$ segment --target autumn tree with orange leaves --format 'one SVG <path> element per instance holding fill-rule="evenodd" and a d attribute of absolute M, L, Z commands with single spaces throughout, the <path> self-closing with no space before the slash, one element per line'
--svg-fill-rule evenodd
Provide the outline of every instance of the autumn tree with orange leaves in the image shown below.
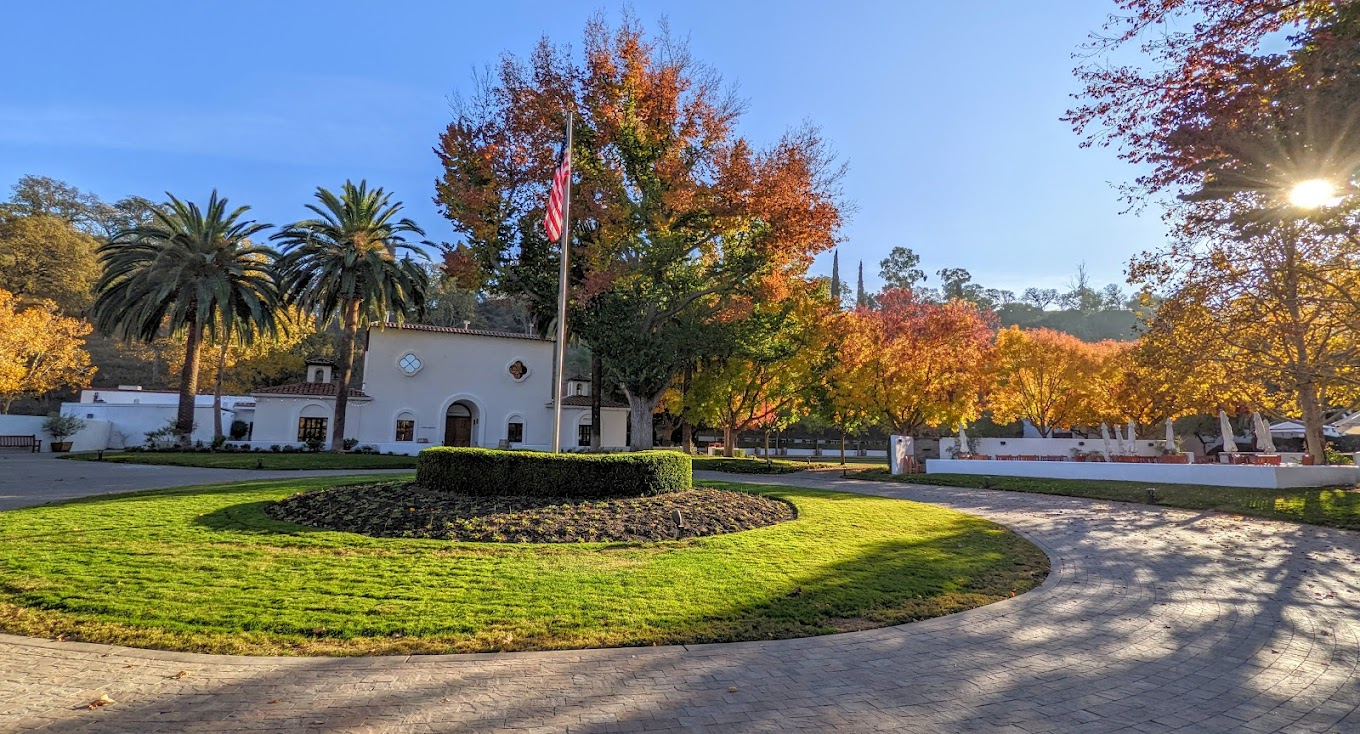
<path fill-rule="evenodd" d="M 879 295 L 879 309 L 861 308 L 847 314 L 841 357 L 844 379 L 838 381 L 848 392 L 848 397 L 878 425 L 896 434 L 911 435 L 926 427 L 953 426 L 977 418 L 993 352 L 994 314 L 981 311 L 973 304 L 957 300 L 942 304 L 926 302 L 908 290 L 890 289 Z"/>
<path fill-rule="evenodd" d="M 582 60 L 545 38 L 527 60 L 508 55 L 460 101 L 437 149 L 444 171 L 437 184 L 437 203 L 458 231 L 488 288 L 525 299 L 541 328 L 547 328 L 553 314 L 559 256 L 542 231 L 543 208 L 568 110 L 575 113 L 571 223 L 570 329 L 600 357 L 607 381 L 621 386 L 630 402 L 633 449 L 652 447 L 652 414 L 662 393 L 681 369 L 718 348 L 716 322 L 741 316 L 746 303 L 782 301 L 818 253 L 834 245 L 840 223 L 838 182 L 841 174 L 815 128 L 794 129 L 769 148 L 760 149 L 734 132 L 742 104 L 724 88 L 717 73 L 694 59 L 685 44 L 663 28 L 651 36 L 628 14 L 615 28 L 598 16 L 585 27 Z"/>

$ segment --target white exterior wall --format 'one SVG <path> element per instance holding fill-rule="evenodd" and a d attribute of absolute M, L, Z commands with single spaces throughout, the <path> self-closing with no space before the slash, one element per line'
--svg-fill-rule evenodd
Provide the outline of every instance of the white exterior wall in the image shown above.
<path fill-rule="evenodd" d="M 1254 466 L 1211 464 L 1149 464 L 1093 462 L 931 459 L 926 462 L 926 474 L 958 474 L 1089 480 L 1102 480 L 1273 489 L 1351 485 L 1360 482 L 1360 466 Z"/>
<path fill-rule="evenodd" d="M 329 397 L 294 395 L 262 395 L 255 397 L 254 426 L 250 442 L 244 442 L 253 447 L 267 448 L 274 444 L 281 445 L 303 446 L 297 439 L 299 419 L 304 416 L 327 418 L 327 432 L 328 441 L 334 426 L 334 399 Z M 351 398 L 347 405 L 345 433 L 347 438 L 355 438 L 364 443 L 361 433 L 369 412 L 369 401 Z"/>
<path fill-rule="evenodd" d="M 42 423 L 47 419 L 42 416 L 0 415 L 0 435 L 34 435 L 42 442 L 41 451 L 45 453 L 50 452 L 52 438 L 42 431 Z M 74 436 L 67 439 L 73 443 L 71 451 L 95 451 L 107 448 L 112 424 L 101 420 L 86 420 L 86 426 Z M 0 454 L 18 453 L 21 449 L 0 449 Z"/>
<path fill-rule="evenodd" d="M 106 422 L 111 424 L 106 436 L 106 444 L 92 449 L 117 449 L 145 444 L 145 434 L 163 428 L 177 418 L 178 404 L 83 403 L 64 403 L 60 412 L 65 415 L 72 415 L 87 421 Z M 211 395 L 205 407 L 200 400 L 194 412 L 195 429 L 191 435 L 192 441 L 201 441 L 206 445 L 211 444 L 214 436 Z M 235 414 L 223 410 L 223 430 L 228 431 Z"/>
<path fill-rule="evenodd" d="M 371 445 L 383 452 L 411 453 L 445 443 L 445 420 L 451 406 L 458 402 L 469 408 L 473 419 L 471 445 L 494 448 L 507 438 L 507 424 L 513 421 L 524 423 L 524 442 L 511 445 L 515 448 L 546 450 L 551 447 L 553 374 L 553 342 L 538 339 L 375 327 L 369 333 L 365 362 L 363 391 L 372 398 L 363 424 L 356 436 L 361 445 Z M 614 448 L 626 447 L 626 409 L 602 410 L 603 447 Z M 561 444 L 569 449 L 577 446 L 578 425 L 589 420 L 589 408 L 563 408 Z M 395 442 L 396 420 L 404 414 L 414 418 L 416 428 L 413 442 Z M 406 354 L 414 354 L 422 366 L 414 375 L 407 375 L 397 364 Z M 510 366 L 518 360 L 529 370 L 519 381 L 510 374 Z M 257 407 L 257 441 L 259 426 L 265 423 L 261 407 Z"/>
<path fill-rule="evenodd" d="M 978 452 L 989 456 L 1008 455 L 1069 456 L 1074 449 L 1084 452 L 1103 452 L 1106 445 L 1102 438 L 1098 436 L 1093 438 L 1060 439 L 1056 438 L 970 438 L 970 443 L 975 439 L 978 443 Z M 1136 440 L 1134 455 L 1143 456 L 1160 456 L 1165 443 L 1164 439 L 1151 439 L 1141 438 Z M 939 439 L 939 456 L 947 459 L 953 447 L 957 445 L 957 437 Z M 1112 437 L 1108 446 L 1112 453 L 1121 454 L 1119 442 Z"/>

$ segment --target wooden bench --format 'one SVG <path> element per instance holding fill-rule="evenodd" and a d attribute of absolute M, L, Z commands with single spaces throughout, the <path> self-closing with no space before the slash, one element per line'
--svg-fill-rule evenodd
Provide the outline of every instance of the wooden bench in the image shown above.
<path fill-rule="evenodd" d="M 0 435 L 0 448 L 17 448 L 28 449 L 34 453 L 40 452 L 41 446 L 41 441 L 34 435 L 23 436 L 19 435 Z"/>

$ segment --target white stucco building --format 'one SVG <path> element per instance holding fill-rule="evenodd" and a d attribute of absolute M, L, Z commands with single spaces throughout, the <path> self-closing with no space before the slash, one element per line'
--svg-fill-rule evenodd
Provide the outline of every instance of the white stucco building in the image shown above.
<path fill-rule="evenodd" d="M 554 342 L 528 335 L 412 324 L 384 324 L 371 327 L 366 338 L 362 386 L 351 390 L 346 418 L 346 436 L 380 451 L 413 454 L 424 448 L 437 445 L 549 449 L 551 445 Z M 332 363 L 308 362 L 305 381 L 255 391 L 253 446 L 297 445 L 312 435 L 329 441 L 336 394 Z M 563 400 L 561 444 L 565 450 L 589 445 L 591 385 L 588 380 L 570 379 Z M 627 406 L 606 400 L 601 408 L 602 446 L 611 450 L 627 447 Z"/>

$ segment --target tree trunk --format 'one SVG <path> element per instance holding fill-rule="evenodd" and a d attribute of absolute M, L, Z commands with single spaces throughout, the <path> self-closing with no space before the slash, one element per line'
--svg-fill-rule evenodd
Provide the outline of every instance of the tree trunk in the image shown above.
<path fill-rule="evenodd" d="M 654 435 L 653 416 L 659 395 L 649 397 L 636 395 L 624 388 L 630 407 L 631 431 L 629 446 L 631 451 L 649 450 L 654 448 Z"/>
<path fill-rule="evenodd" d="M 334 425 L 330 450 L 336 452 L 344 452 L 346 418 L 354 352 L 361 303 L 359 299 L 353 299 L 346 307 L 339 357 L 338 378 L 335 406 Z"/>
<path fill-rule="evenodd" d="M 1298 400 L 1304 427 L 1305 448 L 1306 452 L 1314 457 L 1315 464 L 1326 464 L 1326 446 L 1324 430 L 1325 422 L 1318 398 L 1316 388 L 1310 379 L 1299 386 L 1298 395 Z"/>
<path fill-rule="evenodd" d="M 176 422 L 176 439 L 179 446 L 190 446 L 192 439 L 202 336 L 202 325 L 192 323 L 187 330 L 185 359 L 181 375 L 179 390 L 179 401 Z"/>
<path fill-rule="evenodd" d="M 218 361 L 214 385 L 213 417 L 214 421 L 214 441 L 225 434 L 223 430 L 222 419 L 223 374 L 225 370 L 228 347 L 228 335 L 224 334 Z"/>
<path fill-rule="evenodd" d="M 735 433 L 731 425 L 724 426 L 724 443 L 723 456 L 731 458 L 733 454 L 735 440 Z"/>
<path fill-rule="evenodd" d="M 691 455 L 695 453 L 693 437 L 693 429 L 689 421 L 682 418 L 681 429 L 681 441 L 684 452 Z"/>
<path fill-rule="evenodd" d="M 767 465 L 772 464 L 772 458 L 770 454 L 770 430 L 766 429 L 764 433 L 764 453 Z"/>
<path fill-rule="evenodd" d="M 591 451 L 599 451 L 602 447 L 602 429 L 601 406 L 603 382 L 603 374 L 602 361 L 598 355 L 592 353 L 591 360 L 591 414 L 590 445 Z"/>
<path fill-rule="evenodd" d="M 846 461 L 846 431 L 842 426 L 840 446 L 840 464 L 845 467 Z"/>

